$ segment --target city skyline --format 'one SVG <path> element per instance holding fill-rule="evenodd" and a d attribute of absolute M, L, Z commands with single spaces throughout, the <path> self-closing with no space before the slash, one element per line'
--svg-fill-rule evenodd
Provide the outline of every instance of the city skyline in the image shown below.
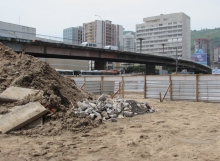
<path fill-rule="evenodd" d="M 19 1 L 11 0 L 6 1 L 0 0 L 1 4 L 0 16 L 0 21 L 37 28 L 37 34 L 39 34 L 62 37 L 64 28 L 79 26 L 82 26 L 84 22 L 88 22 L 96 20 L 109 20 L 115 24 L 122 25 L 126 31 L 135 31 L 135 25 L 143 22 L 143 18 L 162 14 L 166 14 L 183 12 L 191 17 L 191 30 L 198 30 L 206 28 L 210 29 L 220 27 L 220 22 L 215 21 L 220 17 L 218 13 L 218 6 L 220 6 L 220 1 L 216 0 L 206 1 L 200 1 L 196 0 L 192 1 L 188 0 L 183 1 L 179 0 L 164 0 L 146 1 L 142 0 L 132 1 L 120 1 L 112 0 L 110 4 L 102 0 L 91 1 L 87 0 L 76 0 L 72 1 L 68 0 L 50 0 L 44 1 L 40 0 L 36 1 L 27 1 L 23 0 Z M 100 17 L 94 16 L 99 15 Z"/>

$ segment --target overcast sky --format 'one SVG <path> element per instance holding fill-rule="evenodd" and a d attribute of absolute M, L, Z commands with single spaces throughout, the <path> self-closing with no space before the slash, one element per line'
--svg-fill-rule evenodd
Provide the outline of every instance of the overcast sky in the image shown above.
<path fill-rule="evenodd" d="M 122 25 L 126 31 L 135 31 L 135 25 L 138 24 L 143 23 L 143 18 L 163 14 L 176 13 L 183 12 L 191 17 L 191 30 L 199 30 L 202 28 L 212 29 L 216 27 L 220 27 L 220 14 L 219 10 L 220 6 L 220 0 L 0 0 L 0 21 L 27 26 L 36 28 L 38 34 L 62 37 L 62 33 L 64 28 L 80 26 L 84 23 L 93 21 L 96 19 L 100 20 L 100 18 L 94 15 L 99 15 L 104 20 L 110 20 L 114 24 Z"/>

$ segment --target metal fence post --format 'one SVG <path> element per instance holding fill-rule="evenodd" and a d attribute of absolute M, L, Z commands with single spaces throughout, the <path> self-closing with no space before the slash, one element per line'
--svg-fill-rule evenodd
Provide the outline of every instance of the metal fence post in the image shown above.
<path fill-rule="evenodd" d="M 124 76 L 122 76 L 122 96 L 124 99 Z"/>
<path fill-rule="evenodd" d="M 101 76 L 101 94 L 103 94 L 104 90 L 104 78 L 105 77 Z"/>
<path fill-rule="evenodd" d="M 198 85 L 199 75 L 197 73 L 196 78 L 196 102 L 198 102 L 199 89 L 197 88 L 199 88 Z"/>
<path fill-rule="evenodd" d="M 146 90 L 147 92 L 146 87 L 147 89 L 146 84 L 146 77 L 148 76 L 144 75 L 144 98 L 146 98 Z"/>
<path fill-rule="evenodd" d="M 169 75 L 170 88 L 170 99 L 172 102 L 172 77 L 173 76 Z"/>

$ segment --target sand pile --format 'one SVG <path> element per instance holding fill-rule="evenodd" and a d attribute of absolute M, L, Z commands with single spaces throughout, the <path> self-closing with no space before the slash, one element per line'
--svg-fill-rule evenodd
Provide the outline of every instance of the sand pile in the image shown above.
<path fill-rule="evenodd" d="M 40 59 L 34 57 L 23 53 L 17 54 L 11 49 L 7 47 L 0 43 L 0 93 L 10 86 L 14 86 L 42 90 L 44 95 L 42 96 L 31 95 L 24 99 L 20 101 L 13 103 L 5 103 L 0 105 L 0 109 L 3 109 L 1 113 L 7 113 L 7 109 L 9 109 L 14 106 L 27 104 L 29 102 L 39 101 L 44 107 L 48 109 L 48 114 L 44 117 L 45 124 L 42 128 L 37 128 L 26 131 L 19 131 L 25 133 L 38 133 L 46 135 L 54 135 L 58 134 L 62 132 L 62 130 L 79 131 L 86 129 L 87 130 L 97 125 L 101 120 L 92 120 L 88 118 L 77 118 L 72 111 L 75 106 L 77 101 L 89 100 L 93 99 L 93 96 L 85 91 L 82 90 L 76 86 L 74 81 L 62 76 L 49 66 L 49 64 L 41 61 Z"/>

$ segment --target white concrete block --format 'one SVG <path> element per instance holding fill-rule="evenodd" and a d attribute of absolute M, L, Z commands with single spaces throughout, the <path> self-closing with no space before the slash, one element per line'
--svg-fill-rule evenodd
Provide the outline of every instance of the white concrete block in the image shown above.
<path fill-rule="evenodd" d="M 27 104 L 22 106 L 15 106 L 15 110 L 0 117 L 0 131 L 3 133 L 7 133 L 14 130 L 18 129 L 37 119 L 47 113 L 47 110 L 38 102 L 31 102 Z"/>
<path fill-rule="evenodd" d="M 24 88 L 11 86 L 8 88 L 0 94 L 0 102 L 13 102 L 21 100 L 25 97 L 29 95 L 30 94 L 34 94 L 38 92 L 39 92 L 39 90 Z"/>

